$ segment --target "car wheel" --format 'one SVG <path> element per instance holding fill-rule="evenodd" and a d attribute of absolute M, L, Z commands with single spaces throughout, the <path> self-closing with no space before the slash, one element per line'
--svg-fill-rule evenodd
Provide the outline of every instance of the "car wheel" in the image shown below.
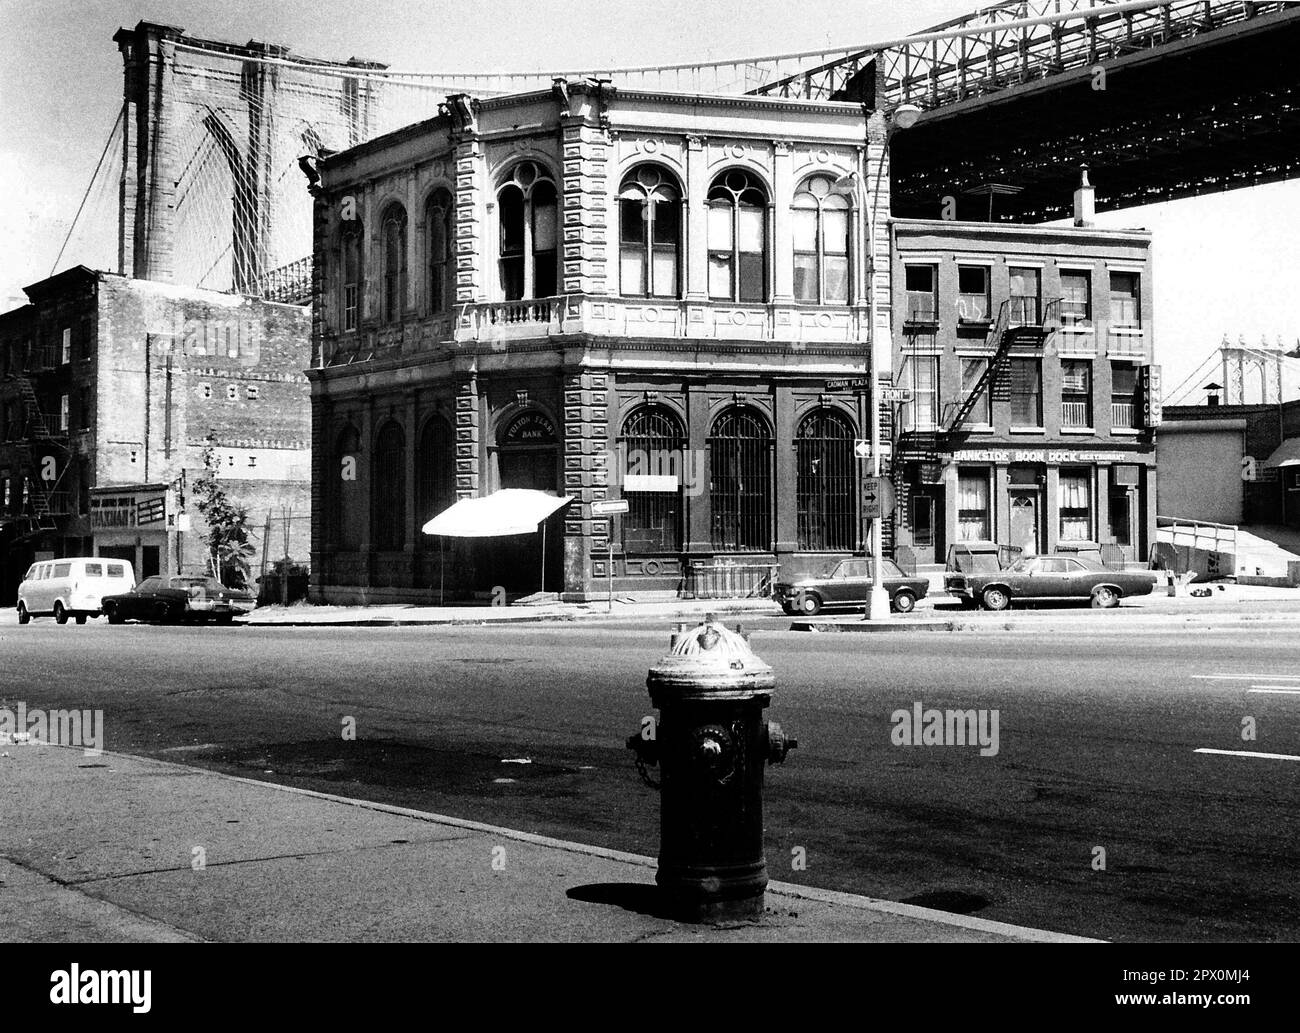
<path fill-rule="evenodd" d="M 813 616 L 819 613 L 822 608 L 822 600 L 816 594 L 810 593 L 806 593 L 801 596 L 797 603 L 799 611 L 806 616 Z"/>
<path fill-rule="evenodd" d="M 79 613 L 75 615 L 75 621 L 77 625 L 85 625 L 87 622 L 87 615 L 83 613 Z"/>
<path fill-rule="evenodd" d="M 982 602 L 985 608 L 992 611 L 1002 611 L 1008 609 L 1010 604 L 1010 598 L 1005 589 L 993 587 L 985 590 L 982 595 Z"/>
<path fill-rule="evenodd" d="M 105 605 L 104 610 L 109 624 L 114 625 L 119 625 L 124 623 L 124 619 L 119 613 L 116 605 Z"/>
<path fill-rule="evenodd" d="M 233 613 L 216 616 L 216 624 L 226 626 L 232 625 L 234 617 Z"/>
<path fill-rule="evenodd" d="M 782 604 L 782 609 L 787 616 L 795 616 L 797 612 L 793 605 L 793 604 L 786 602 Z"/>
<path fill-rule="evenodd" d="M 54 608 L 54 616 L 57 624 L 62 625 L 66 624 L 68 619 L 68 615 L 61 601 L 55 601 Z"/>
<path fill-rule="evenodd" d="M 896 613 L 909 613 L 914 609 L 916 602 L 915 596 L 909 591 L 905 590 L 901 590 L 895 594 L 892 603 L 892 607 Z"/>
<path fill-rule="evenodd" d="M 1092 606 L 1095 608 L 1113 608 L 1118 606 L 1120 596 L 1114 589 L 1104 586 L 1097 589 L 1092 598 Z"/>
<path fill-rule="evenodd" d="M 32 618 L 26 607 L 25 603 L 20 601 L 17 608 L 18 614 L 18 624 L 23 625 L 29 624 Z"/>

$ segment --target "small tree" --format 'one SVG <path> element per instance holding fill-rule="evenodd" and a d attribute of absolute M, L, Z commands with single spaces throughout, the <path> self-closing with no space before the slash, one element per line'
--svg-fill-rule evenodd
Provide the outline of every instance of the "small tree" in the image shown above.
<path fill-rule="evenodd" d="M 191 486 L 198 510 L 208 525 L 207 541 L 218 568 L 222 582 L 230 587 L 243 588 L 247 586 L 250 578 L 250 559 L 254 553 L 254 547 L 249 543 L 248 514 L 246 508 L 232 503 L 217 478 L 219 461 L 216 455 L 216 438 L 209 434 L 203 454 L 204 471 Z"/>

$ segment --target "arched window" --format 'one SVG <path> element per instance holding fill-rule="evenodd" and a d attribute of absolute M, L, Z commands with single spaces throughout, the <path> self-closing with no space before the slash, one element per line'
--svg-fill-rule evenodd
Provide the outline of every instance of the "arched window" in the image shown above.
<path fill-rule="evenodd" d="M 327 476 L 327 497 L 331 500 L 329 537 L 340 548 L 355 549 L 360 543 L 361 520 L 356 519 L 355 506 L 360 497 L 359 471 L 360 451 L 360 437 L 357 429 L 350 424 L 344 427 L 336 440 L 332 466 Z"/>
<path fill-rule="evenodd" d="M 400 318 L 406 295 L 406 282 L 407 270 L 406 259 L 407 225 L 406 211 L 399 205 L 394 204 L 387 209 L 382 224 L 382 232 L 384 263 L 383 270 L 383 320 L 387 323 L 397 322 Z"/>
<path fill-rule="evenodd" d="M 354 223 L 343 232 L 341 243 L 342 291 L 341 305 L 342 309 L 342 330 L 346 332 L 355 331 L 359 324 L 362 273 L 361 252 L 362 230 L 359 223 Z"/>
<path fill-rule="evenodd" d="M 505 300 L 551 297 L 557 292 L 557 228 L 558 210 L 556 186 L 545 171 L 534 162 L 524 161 L 515 166 L 498 191 L 500 274 L 501 291 Z"/>
<path fill-rule="evenodd" d="M 669 172 L 652 165 L 642 165 L 628 174 L 623 181 L 619 195 L 620 233 L 620 293 L 625 296 L 644 296 L 673 298 L 678 297 L 681 193 Z"/>
<path fill-rule="evenodd" d="M 708 204 L 709 293 L 711 298 L 747 302 L 766 301 L 766 195 L 757 178 L 742 170 L 732 169 L 720 175 L 709 189 Z"/>
<path fill-rule="evenodd" d="M 417 480 L 416 489 L 417 523 L 421 526 L 456 502 L 455 478 L 455 451 L 454 436 L 450 424 L 440 416 L 433 416 L 426 422 L 420 436 L 416 462 Z"/>
<path fill-rule="evenodd" d="M 696 483 L 703 472 L 689 465 L 685 436 L 679 419 L 664 406 L 648 405 L 636 409 L 624 423 L 619 457 L 623 496 L 629 502 L 629 510 L 622 520 L 623 546 L 627 553 L 672 553 L 681 550 L 684 491 L 688 484 Z"/>
<path fill-rule="evenodd" d="M 771 436 L 766 422 L 755 410 L 744 406 L 736 406 L 721 414 L 715 421 L 709 441 L 713 548 L 724 551 L 768 551 L 771 547 Z"/>
<path fill-rule="evenodd" d="M 374 546 L 380 550 L 396 551 L 404 548 L 406 524 L 405 503 L 405 435 L 397 423 L 391 420 L 382 427 L 376 439 L 373 472 L 373 499 L 372 522 Z"/>
<path fill-rule="evenodd" d="M 455 270 L 453 228 L 453 205 L 450 193 L 444 189 L 438 189 L 430 198 L 426 206 L 426 235 L 428 263 L 429 314 L 437 314 L 447 312 L 455 295 Z"/>
<path fill-rule="evenodd" d="M 851 551 L 856 546 L 856 465 L 853 428 L 845 416 L 822 407 L 809 414 L 800 424 L 796 434 L 797 500 L 796 504 L 798 547 L 805 550 Z"/>
<path fill-rule="evenodd" d="M 793 199 L 794 291 L 797 300 L 822 304 L 847 304 L 849 297 L 849 199 L 833 191 L 833 179 L 819 174 L 806 180 Z"/>

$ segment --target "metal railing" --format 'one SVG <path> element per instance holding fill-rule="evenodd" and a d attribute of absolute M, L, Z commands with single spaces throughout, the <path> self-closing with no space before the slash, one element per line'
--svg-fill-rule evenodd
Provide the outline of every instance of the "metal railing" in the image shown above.
<path fill-rule="evenodd" d="M 1111 402 L 1111 422 L 1113 428 L 1134 428 L 1138 427 L 1136 420 L 1137 406 L 1131 402 Z"/>
<path fill-rule="evenodd" d="M 769 594 L 779 572 L 779 564 L 709 560 L 705 561 L 692 561 L 689 566 L 682 594 L 685 598 L 707 599 L 764 597 Z"/>
<path fill-rule="evenodd" d="M 1089 415 L 1089 403 L 1085 401 L 1062 401 L 1061 406 L 1061 427 L 1084 428 L 1091 426 Z"/>

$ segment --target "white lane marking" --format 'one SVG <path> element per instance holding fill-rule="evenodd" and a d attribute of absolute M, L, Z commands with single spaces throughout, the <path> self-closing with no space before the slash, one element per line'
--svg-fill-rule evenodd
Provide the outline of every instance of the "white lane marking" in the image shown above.
<path fill-rule="evenodd" d="M 1295 761 L 1300 761 L 1300 756 L 1259 752 L 1200 748 L 1193 751 L 1202 754 L 1207 754 L 1254 758 L 1261 759 L 1269 759 Z"/>
<path fill-rule="evenodd" d="M 1240 675 L 1216 674 L 1214 675 L 1192 675 L 1192 679 L 1207 680 L 1236 680 L 1285 681 L 1300 681 L 1300 675 L 1278 675 L 1258 674 Z"/>
<path fill-rule="evenodd" d="M 1291 689 L 1275 688 L 1264 686 L 1254 686 L 1247 690 L 1250 693 L 1285 694 L 1300 695 L 1300 688 Z"/>

